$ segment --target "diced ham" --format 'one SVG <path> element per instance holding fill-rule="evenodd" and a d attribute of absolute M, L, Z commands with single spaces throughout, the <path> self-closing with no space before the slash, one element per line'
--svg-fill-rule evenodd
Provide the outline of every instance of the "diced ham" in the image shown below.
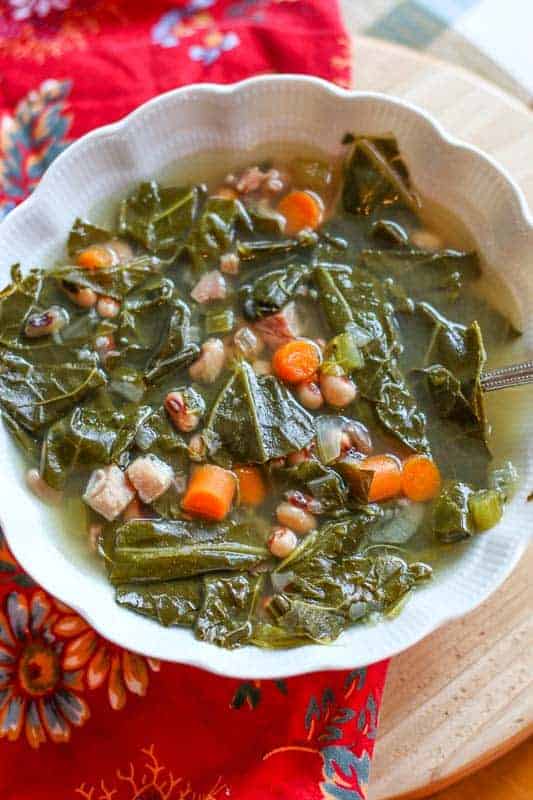
<path fill-rule="evenodd" d="M 226 355 L 223 341 L 217 338 L 212 338 L 203 343 L 200 356 L 189 368 L 189 375 L 193 380 L 205 383 L 213 383 L 218 377 L 224 366 Z"/>
<path fill-rule="evenodd" d="M 145 503 L 150 504 L 164 493 L 169 487 L 174 477 L 173 469 L 167 464 L 152 454 L 136 458 L 129 466 L 126 471 L 127 476 L 132 484 L 135 488 L 141 500 Z"/>
<path fill-rule="evenodd" d="M 262 171 L 259 167 L 254 166 L 245 170 L 242 174 L 236 186 L 238 192 L 246 194 L 255 191 L 261 187 L 266 178 L 266 173 Z"/>
<path fill-rule="evenodd" d="M 297 314 L 295 305 L 292 301 L 280 311 L 274 314 L 265 317 L 255 323 L 255 329 L 261 336 L 266 345 L 272 349 L 274 349 L 301 335 L 301 329 L 299 320 Z"/>
<path fill-rule="evenodd" d="M 191 297 L 197 302 L 202 304 L 214 300 L 220 300 L 225 299 L 227 291 L 225 278 L 219 270 L 214 270 L 203 275 L 191 291 Z"/>
<path fill-rule="evenodd" d="M 230 252 L 222 255 L 220 259 L 220 268 L 221 272 L 231 275 L 235 275 L 239 272 L 240 262 L 239 256 L 235 253 Z"/>
<path fill-rule="evenodd" d="M 245 170 L 240 177 L 236 185 L 237 191 L 244 194 L 265 190 L 269 193 L 276 194 L 284 190 L 287 185 L 287 176 L 281 174 L 279 170 L 275 169 L 271 169 L 264 171 L 257 167 L 256 165 Z"/>
<path fill-rule="evenodd" d="M 116 465 L 110 465 L 103 468 L 94 470 L 87 485 L 83 499 L 90 507 L 109 521 L 116 519 L 135 497 L 135 493 L 126 476 Z"/>

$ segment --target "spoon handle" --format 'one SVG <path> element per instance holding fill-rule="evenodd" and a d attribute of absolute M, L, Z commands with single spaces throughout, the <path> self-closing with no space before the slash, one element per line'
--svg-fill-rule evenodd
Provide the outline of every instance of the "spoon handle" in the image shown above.
<path fill-rule="evenodd" d="M 486 392 L 507 388 L 524 384 L 533 383 L 533 360 L 523 362 L 508 366 L 502 367 L 483 373 L 481 380 L 482 389 Z"/>

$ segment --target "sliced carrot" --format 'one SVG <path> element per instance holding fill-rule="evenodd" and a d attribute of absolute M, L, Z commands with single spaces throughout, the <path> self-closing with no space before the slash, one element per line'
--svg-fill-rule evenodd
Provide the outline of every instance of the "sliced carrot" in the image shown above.
<path fill-rule="evenodd" d="M 400 494 L 402 486 L 402 479 L 401 464 L 395 456 L 389 455 L 374 455 L 366 458 L 360 462 L 359 469 L 373 472 L 372 480 L 368 492 L 368 502 L 376 502 L 392 498 Z"/>
<path fill-rule="evenodd" d="M 234 468 L 234 472 L 236 473 L 239 485 L 239 493 L 240 503 L 245 505 L 258 506 L 264 501 L 267 494 L 267 488 L 261 472 L 259 468 L 254 466 L 239 466 Z"/>
<path fill-rule="evenodd" d="M 288 235 L 292 235 L 296 234 L 305 228 L 315 229 L 321 224 L 323 213 L 323 206 L 319 196 L 311 192 L 305 191 L 292 191 L 283 198 L 278 205 L 277 209 L 284 217 L 286 221 L 285 227 L 285 231 Z"/>
<path fill-rule="evenodd" d="M 87 269 L 96 269 L 105 268 L 111 266 L 113 262 L 113 256 L 109 249 L 103 246 L 94 245 L 85 249 L 77 254 L 76 261 L 77 265 Z"/>
<path fill-rule="evenodd" d="M 197 468 L 191 476 L 188 487 L 182 502 L 182 506 L 185 511 L 211 520 L 219 521 L 224 519 L 230 511 L 236 489 L 236 479 L 234 473 L 214 465 L 206 464 Z"/>
<path fill-rule="evenodd" d="M 402 473 L 402 488 L 403 492 L 409 499 L 419 502 L 425 502 L 434 498 L 439 492 L 441 485 L 441 478 L 439 470 L 435 463 L 428 457 L 424 455 L 412 455 L 404 461 Z"/>
<path fill-rule="evenodd" d="M 277 377 L 289 383 L 299 383 L 303 381 L 310 380 L 320 367 L 321 357 L 318 347 L 311 341 L 304 339 L 295 339 L 279 347 L 275 352 L 272 361 L 272 368 Z"/>

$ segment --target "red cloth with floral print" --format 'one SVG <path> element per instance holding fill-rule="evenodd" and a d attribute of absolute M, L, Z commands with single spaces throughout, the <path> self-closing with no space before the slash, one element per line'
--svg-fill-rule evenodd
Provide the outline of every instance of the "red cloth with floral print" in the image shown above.
<path fill-rule="evenodd" d="M 4 800 L 49 800 L 53 798 L 97 800 L 214 800 L 231 796 L 234 800 L 321 800 L 360 800 L 365 794 L 387 664 L 383 662 L 364 670 L 322 673 L 279 681 L 246 682 L 220 678 L 188 667 L 154 661 L 123 650 L 104 640 L 77 615 L 35 585 L 14 561 L 0 535 L 0 797 Z M 5 215 L 30 192 L 49 164 L 73 138 L 101 124 L 113 122 L 158 92 L 196 81 L 230 82 L 253 74 L 282 71 L 312 73 L 348 86 L 350 80 L 348 42 L 335 0 L 177 0 L 4 0 L 0 4 L 0 216 Z"/>

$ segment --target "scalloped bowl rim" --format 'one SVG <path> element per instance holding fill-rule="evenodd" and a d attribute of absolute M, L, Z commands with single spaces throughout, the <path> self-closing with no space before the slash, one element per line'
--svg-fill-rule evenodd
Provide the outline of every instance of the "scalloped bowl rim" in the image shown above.
<path fill-rule="evenodd" d="M 228 677 L 260 679 L 285 677 L 317 671 L 363 667 L 372 661 L 390 657 L 412 646 L 443 625 L 468 613 L 480 604 L 497 589 L 517 564 L 529 541 L 527 532 L 516 540 L 495 580 L 481 588 L 470 602 L 459 610 L 449 611 L 442 605 L 433 616 L 415 620 L 408 634 L 394 640 L 394 636 L 377 656 L 370 659 L 359 649 L 353 652 L 348 643 L 363 627 L 352 627 L 332 646 L 309 645 L 291 650 L 269 651 L 249 646 L 235 651 L 227 651 L 195 639 L 188 630 L 163 628 L 120 608 L 122 630 L 113 627 L 117 615 L 108 620 L 106 616 L 107 604 L 93 603 L 91 596 L 80 598 L 75 576 L 51 574 L 46 559 L 41 562 L 27 537 L 16 534 L 15 524 L 3 524 L 4 511 L 0 510 L 3 530 L 12 553 L 24 569 L 45 589 L 79 613 L 98 633 L 118 645 L 154 657 L 191 665 Z M 205 95 L 230 96 L 268 84 L 298 83 L 304 86 L 312 86 L 326 95 L 337 97 L 341 101 L 372 100 L 381 105 L 406 109 L 419 124 L 423 124 L 436 135 L 442 148 L 466 152 L 480 164 L 484 164 L 507 185 L 510 210 L 533 244 L 533 218 L 522 191 L 503 167 L 478 148 L 447 133 L 441 124 L 421 108 L 402 99 L 376 92 L 346 90 L 319 78 L 297 75 L 269 75 L 251 78 L 234 84 L 221 85 L 208 83 L 195 84 L 166 92 L 146 102 L 118 122 L 95 129 L 73 143 L 54 160 L 32 194 L 8 215 L 0 224 L 0 249 L 6 231 L 26 216 L 34 207 L 46 202 L 46 191 L 65 162 L 82 155 L 88 143 L 128 132 L 135 122 L 157 106 L 188 95 L 194 99 Z M 158 641 L 158 631 L 171 631 L 176 637 L 175 653 Z M 132 641 L 132 635 L 137 627 L 152 633 L 144 642 Z M 57 566 L 70 565 L 64 554 L 57 552 Z M 528 446 L 527 458 L 529 471 L 533 458 L 533 446 Z M 10 481 L 22 482 L 22 475 L 9 475 Z M 410 613 L 408 603 L 399 616 Z M 395 621 L 378 623 L 389 626 Z"/>

